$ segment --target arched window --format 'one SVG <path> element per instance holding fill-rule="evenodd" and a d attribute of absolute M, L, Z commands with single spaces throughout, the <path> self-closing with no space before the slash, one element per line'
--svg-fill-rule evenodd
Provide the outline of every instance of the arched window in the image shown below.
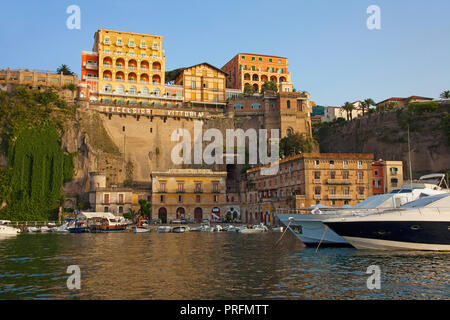
<path fill-rule="evenodd" d="M 293 132 L 292 128 L 288 128 L 286 131 L 286 136 L 288 136 L 292 134 Z"/>
<path fill-rule="evenodd" d="M 112 87 L 111 84 L 105 84 L 104 87 L 104 91 L 106 92 L 110 92 L 112 91 Z"/>
<path fill-rule="evenodd" d="M 136 87 L 134 86 L 130 86 L 128 90 L 129 93 L 132 94 L 136 94 Z"/>
<path fill-rule="evenodd" d="M 149 92 L 147 87 L 142 87 L 141 89 L 141 93 L 145 94 L 149 94 L 147 93 Z"/>
<path fill-rule="evenodd" d="M 120 93 L 118 94 L 124 93 L 124 87 L 122 85 L 118 85 L 116 88 L 116 93 Z"/>

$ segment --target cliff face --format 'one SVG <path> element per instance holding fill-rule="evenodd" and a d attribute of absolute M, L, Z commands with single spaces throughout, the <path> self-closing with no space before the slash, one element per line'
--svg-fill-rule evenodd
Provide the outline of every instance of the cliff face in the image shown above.
<path fill-rule="evenodd" d="M 403 161 L 405 177 L 409 177 L 408 136 L 408 132 L 405 126 L 401 126 L 401 120 L 406 111 L 393 111 L 379 114 L 371 114 L 343 124 L 336 123 L 327 125 L 323 124 L 314 127 L 313 134 L 319 143 L 321 152 L 362 153 L 374 153 L 375 159 L 394 160 L 399 160 Z M 421 114 L 414 122 L 410 134 L 411 158 L 413 178 L 429 173 L 443 173 L 450 169 L 450 151 L 449 138 L 446 133 L 447 129 L 444 125 L 442 119 L 450 110 L 449 105 L 440 107 L 438 111 Z"/>

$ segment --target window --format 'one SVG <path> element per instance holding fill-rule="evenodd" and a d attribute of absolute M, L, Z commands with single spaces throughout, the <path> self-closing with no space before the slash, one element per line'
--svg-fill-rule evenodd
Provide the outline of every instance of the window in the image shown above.
<path fill-rule="evenodd" d="M 260 106 L 262 106 L 258 103 L 253 103 L 251 106 L 252 109 L 260 109 Z"/>
<path fill-rule="evenodd" d="M 256 60 L 255 59 L 255 57 L 252 57 L 252 61 Z"/>
<path fill-rule="evenodd" d="M 184 192 L 184 184 L 182 183 L 178 183 L 178 192 Z"/>
<path fill-rule="evenodd" d="M 398 171 L 398 168 L 394 167 L 393 167 L 391 168 L 390 169 L 391 175 L 397 175 Z"/>
<path fill-rule="evenodd" d="M 343 168 L 348 168 L 348 162 L 349 161 L 345 160 L 343 162 Z"/>
<path fill-rule="evenodd" d="M 329 162 L 330 168 L 333 168 L 334 166 L 334 162 L 335 164 L 334 160 L 330 160 Z"/>
<path fill-rule="evenodd" d="M 166 183 L 160 183 L 160 192 L 166 192 Z"/>
<path fill-rule="evenodd" d="M 398 179 L 394 178 L 393 179 L 392 177 L 391 182 L 392 187 L 397 187 L 398 183 Z"/>
<path fill-rule="evenodd" d="M 347 171 L 343 171 L 343 179 L 349 179 L 349 172 Z"/>
<path fill-rule="evenodd" d="M 183 196 L 182 195 L 178 195 L 178 201 L 179 203 L 183 202 Z"/>
<path fill-rule="evenodd" d="M 314 189 L 315 195 L 320 195 L 321 193 L 321 187 L 315 187 Z"/>
<path fill-rule="evenodd" d="M 109 194 L 104 194 L 104 202 L 105 204 L 109 204 L 109 199 L 110 201 Z"/>
<path fill-rule="evenodd" d="M 201 196 L 200 195 L 196 195 L 196 202 L 199 203 L 201 202 Z"/>
<path fill-rule="evenodd" d="M 214 195 L 213 199 L 216 204 L 218 201 L 218 196 L 216 195 Z"/>
<path fill-rule="evenodd" d="M 160 203 L 164 203 L 165 201 L 165 195 L 160 195 Z"/>
<path fill-rule="evenodd" d="M 272 58 L 269 58 L 269 62 L 272 62 Z"/>
<path fill-rule="evenodd" d="M 259 57 L 259 61 L 262 61 L 262 59 L 263 58 Z"/>
<path fill-rule="evenodd" d="M 256 66 L 251 66 L 252 71 L 255 71 L 256 70 Z"/>
<path fill-rule="evenodd" d="M 287 100 L 287 109 L 290 109 L 290 100 Z"/>
<path fill-rule="evenodd" d="M 201 184 L 202 183 L 196 183 L 195 186 L 195 192 L 201 192 L 202 191 Z"/>
<path fill-rule="evenodd" d="M 378 170 L 374 170 L 374 175 L 377 176 L 378 176 Z"/>
<path fill-rule="evenodd" d="M 218 183 L 214 183 L 213 186 L 213 192 L 219 192 L 219 188 Z"/>
<path fill-rule="evenodd" d="M 364 172 L 360 171 L 358 173 L 358 180 L 363 180 L 364 176 Z"/>
<path fill-rule="evenodd" d="M 336 172 L 335 171 L 331 171 L 330 173 L 330 177 L 331 179 L 335 179 L 336 177 Z"/>
<path fill-rule="evenodd" d="M 241 56 L 241 59 L 244 60 L 245 60 L 245 56 Z"/>
<path fill-rule="evenodd" d="M 358 194 L 360 195 L 364 195 L 364 187 L 358 187 Z"/>
<path fill-rule="evenodd" d="M 119 194 L 119 203 L 122 204 L 124 203 L 124 194 Z"/>
<path fill-rule="evenodd" d="M 192 81 L 192 89 L 196 89 L 196 82 L 194 81 Z"/>
<path fill-rule="evenodd" d="M 330 187 L 329 190 L 330 195 L 335 195 L 336 193 L 336 187 Z"/>
<path fill-rule="evenodd" d="M 317 167 L 320 165 L 320 161 L 318 160 L 314 160 L 314 164 L 316 168 Z"/>
<path fill-rule="evenodd" d="M 363 165 L 363 162 L 362 161 L 358 161 L 358 169 L 362 169 Z"/>

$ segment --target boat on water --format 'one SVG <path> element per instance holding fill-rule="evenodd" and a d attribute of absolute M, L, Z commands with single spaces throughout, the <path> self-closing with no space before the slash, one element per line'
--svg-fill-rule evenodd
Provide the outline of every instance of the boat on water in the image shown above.
<path fill-rule="evenodd" d="M 268 230 L 268 229 L 265 225 L 261 224 L 260 225 L 256 225 L 252 227 L 242 226 L 244 227 L 239 228 L 239 233 L 247 234 L 260 233 L 267 232 Z"/>
<path fill-rule="evenodd" d="M 0 220 L 0 235 L 16 235 L 20 233 L 21 231 L 20 229 L 13 227 L 9 225 L 10 221 L 8 220 Z"/>
<path fill-rule="evenodd" d="M 450 251 L 450 194 L 448 193 L 421 198 L 406 204 L 398 208 L 384 211 L 380 213 L 372 213 L 328 219 L 324 223 L 356 248 L 361 249 L 406 250 L 445 251 Z"/>
<path fill-rule="evenodd" d="M 89 232 L 94 232 L 92 233 L 101 232 L 125 231 L 127 225 L 124 221 L 119 218 L 113 217 L 115 218 L 107 217 L 96 217 L 92 218 L 87 219 L 87 225 L 89 229 Z"/>
<path fill-rule="evenodd" d="M 191 229 L 187 226 L 176 226 L 178 227 L 173 227 L 172 229 L 172 233 L 183 233 L 191 231 L 189 230 Z"/>
<path fill-rule="evenodd" d="M 316 246 L 320 243 L 324 246 L 353 247 L 352 245 L 342 237 L 332 230 L 324 226 L 323 221 L 333 218 L 353 215 L 360 213 L 380 212 L 386 210 L 400 207 L 402 205 L 421 198 L 439 194 L 447 194 L 450 190 L 442 188 L 440 185 L 429 183 L 423 180 L 424 177 L 437 176 L 442 176 L 439 174 L 434 174 L 421 177 L 419 181 L 411 184 L 403 185 L 401 189 L 396 189 L 387 194 L 371 196 L 354 207 L 346 206 L 339 208 L 329 207 L 319 204 L 308 209 L 304 210 L 285 210 L 277 211 L 277 216 L 285 227 L 289 225 L 289 230 L 300 240 L 307 246 Z M 288 219 L 293 217 L 293 222 Z"/>
<path fill-rule="evenodd" d="M 208 224 L 202 224 L 202 225 L 196 228 L 192 228 L 191 227 L 190 232 L 213 232 L 214 230 L 215 229 Z"/>
<path fill-rule="evenodd" d="M 137 226 L 133 228 L 133 231 L 136 233 L 148 233 L 152 230 L 148 229 L 150 228 L 138 227 Z"/>
<path fill-rule="evenodd" d="M 280 226 L 281 227 L 276 227 L 272 228 L 272 231 L 275 232 L 283 232 L 284 231 L 284 227 Z"/>
<path fill-rule="evenodd" d="M 168 226 L 158 226 L 157 231 L 159 233 L 168 233 L 172 232 L 172 227 Z"/>

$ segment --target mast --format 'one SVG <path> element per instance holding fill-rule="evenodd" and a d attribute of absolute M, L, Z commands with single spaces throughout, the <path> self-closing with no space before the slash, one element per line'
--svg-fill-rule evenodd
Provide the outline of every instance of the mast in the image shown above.
<path fill-rule="evenodd" d="M 408 125 L 408 151 L 409 163 L 410 179 L 410 186 L 412 190 L 412 169 L 411 154 L 410 137 L 410 132 L 409 123 Z"/>

